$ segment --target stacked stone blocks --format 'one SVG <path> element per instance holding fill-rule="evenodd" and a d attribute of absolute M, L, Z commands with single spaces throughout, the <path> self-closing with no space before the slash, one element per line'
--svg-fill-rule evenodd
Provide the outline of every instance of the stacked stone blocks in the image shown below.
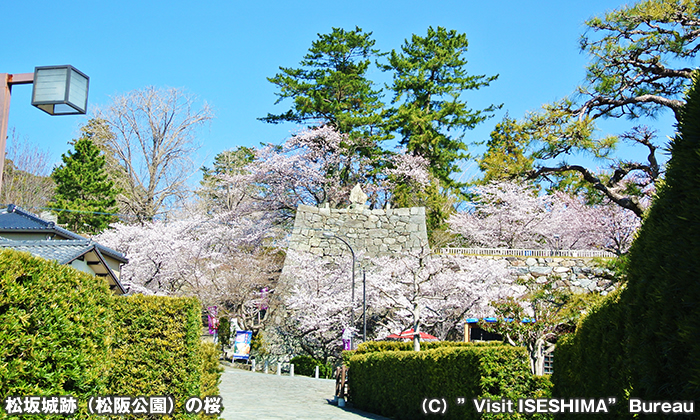
<path fill-rule="evenodd" d="M 361 205 L 343 209 L 332 209 L 328 207 L 317 207 L 300 205 L 297 210 L 294 227 L 288 248 L 295 250 L 310 252 L 323 257 L 340 255 L 346 247 L 331 235 L 334 235 L 348 242 L 356 253 L 362 253 L 364 257 L 369 259 L 381 256 L 418 252 L 428 248 L 428 242 L 425 218 L 425 208 L 421 207 L 386 209 L 369 209 Z"/>

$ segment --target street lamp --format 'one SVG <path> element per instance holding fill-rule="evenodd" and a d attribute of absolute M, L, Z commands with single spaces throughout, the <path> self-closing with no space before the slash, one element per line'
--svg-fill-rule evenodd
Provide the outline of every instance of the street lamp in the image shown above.
<path fill-rule="evenodd" d="M 34 84 L 31 104 L 51 115 L 73 115 L 86 113 L 89 79 L 85 74 L 69 65 L 62 66 L 50 66 L 36 67 L 34 73 L 26 73 L 16 74 L 0 73 L 0 82 L 2 86 L 0 90 L 0 190 L 2 186 L 1 174 L 3 174 L 9 114 L 11 91 L 13 85 L 26 84 Z"/>
<path fill-rule="evenodd" d="M 352 278 L 351 305 L 351 325 L 354 321 L 354 308 L 355 286 L 355 263 L 356 259 L 355 254 L 353 249 L 348 242 L 331 232 L 323 232 L 323 236 L 329 238 L 333 238 L 337 239 L 345 244 L 349 249 L 351 253 L 352 257 Z M 353 339 L 351 336 L 350 341 L 350 348 L 354 349 Z"/>

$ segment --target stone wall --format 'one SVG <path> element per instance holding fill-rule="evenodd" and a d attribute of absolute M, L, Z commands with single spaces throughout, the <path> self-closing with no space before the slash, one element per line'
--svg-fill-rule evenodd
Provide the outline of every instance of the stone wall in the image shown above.
<path fill-rule="evenodd" d="M 367 258 L 404 253 L 419 252 L 428 247 L 428 241 L 425 216 L 425 208 L 421 207 L 371 210 L 359 204 L 346 209 L 332 209 L 328 207 L 316 207 L 301 205 L 297 209 L 294 226 L 288 247 L 294 250 L 311 252 L 320 256 L 335 256 L 347 251 L 347 247 L 340 241 L 331 235 L 335 235 L 346 241 L 353 249 L 356 254 L 362 253 Z"/>
<path fill-rule="evenodd" d="M 596 291 L 604 295 L 613 290 L 615 286 L 613 279 L 613 273 L 605 268 L 601 268 L 594 258 L 552 257 L 537 257 L 491 256 L 477 256 L 481 258 L 494 259 L 505 259 L 521 279 L 534 279 L 539 283 L 553 282 L 553 288 L 567 287 L 576 293 Z"/>
<path fill-rule="evenodd" d="M 334 235 L 347 242 L 358 256 L 362 254 L 363 265 L 371 264 L 371 260 L 376 257 L 412 253 L 417 254 L 428 250 L 428 242 L 425 217 L 425 208 L 421 207 L 371 210 L 362 205 L 353 204 L 350 208 L 338 209 L 300 205 L 297 210 L 294 226 L 289 242 L 289 250 L 310 252 L 319 256 L 333 258 L 347 252 L 347 246 L 332 235 Z M 540 257 L 475 255 L 479 258 L 492 259 L 505 259 L 520 278 L 527 279 L 533 278 L 542 283 L 552 281 L 555 288 L 566 287 L 575 292 L 597 291 L 605 294 L 614 288 L 611 272 L 598 266 L 595 258 L 567 257 Z"/>

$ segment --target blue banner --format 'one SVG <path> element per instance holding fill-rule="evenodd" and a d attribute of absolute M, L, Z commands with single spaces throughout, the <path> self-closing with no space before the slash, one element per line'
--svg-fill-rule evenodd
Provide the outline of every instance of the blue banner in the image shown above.
<path fill-rule="evenodd" d="M 251 347 L 252 335 L 252 331 L 237 331 L 236 334 L 233 347 L 233 359 L 248 359 Z"/>

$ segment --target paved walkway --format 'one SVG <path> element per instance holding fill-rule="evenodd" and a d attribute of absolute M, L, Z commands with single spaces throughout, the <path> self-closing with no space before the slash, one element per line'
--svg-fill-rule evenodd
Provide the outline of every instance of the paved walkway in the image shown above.
<path fill-rule="evenodd" d="M 348 408 L 340 408 L 330 403 L 333 399 L 335 387 L 335 380 L 317 379 L 301 376 L 290 377 L 251 372 L 225 366 L 219 390 L 223 400 L 224 411 L 221 418 L 228 420 L 276 420 L 280 419 L 329 420 L 358 420 L 362 419 L 389 420 L 384 417 Z"/>

